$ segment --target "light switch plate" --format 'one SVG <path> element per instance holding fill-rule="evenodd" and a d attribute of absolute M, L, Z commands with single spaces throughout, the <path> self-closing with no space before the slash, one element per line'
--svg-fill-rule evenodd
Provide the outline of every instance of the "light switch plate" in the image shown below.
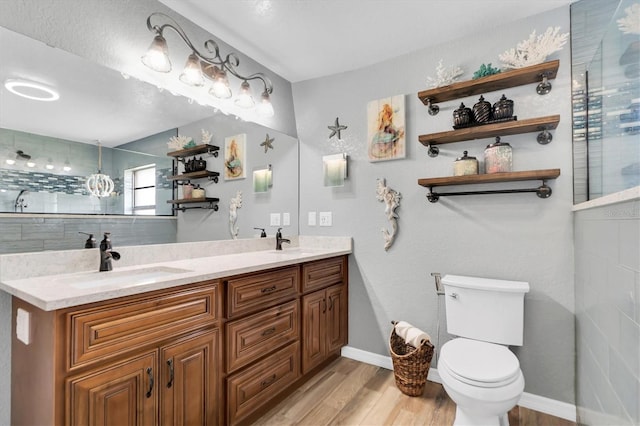
<path fill-rule="evenodd" d="M 270 216 L 270 226 L 281 226 L 280 215 L 280 213 L 271 213 Z"/>
<path fill-rule="evenodd" d="M 308 226 L 316 226 L 317 224 L 317 215 L 315 211 L 311 211 L 313 212 L 308 212 Z"/>
<path fill-rule="evenodd" d="M 286 212 L 282 213 L 282 226 L 290 226 L 290 213 Z"/>
<path fill-rule="evenodd" d="M 332 212 L 320 212 L 319 215 L 319 225 L 328 227 L 332 226 Z"/>

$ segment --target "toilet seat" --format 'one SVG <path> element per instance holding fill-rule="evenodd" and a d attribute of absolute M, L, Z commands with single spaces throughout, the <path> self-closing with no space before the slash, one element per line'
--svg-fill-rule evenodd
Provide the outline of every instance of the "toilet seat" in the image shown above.
<path fill-rule="evenodd" d="M 454 378 L 469 385 L 484 388 L 494 388 L 506 386 L 517 380 L 521 374 L 519 362 L 516 356 L 505 346 L 463 338 L 456 338 L 443 345 L 439 362 L 448 372 Z"/>

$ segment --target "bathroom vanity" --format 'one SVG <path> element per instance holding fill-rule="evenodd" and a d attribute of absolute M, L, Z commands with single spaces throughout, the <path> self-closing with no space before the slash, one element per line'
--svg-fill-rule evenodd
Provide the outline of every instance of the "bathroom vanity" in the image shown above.
<path fill-rule="evenodd" d="M 145 265 L 99 274 L 67 274 L 2 281 L 3 288 L 13 286 L 12 381 L 12 424 L 208 424 L 212 425 L 246 423 L 258 417 L 338 356 L 347 341 L 348 326 L 347 259 L 350 249 L 285 249 L 279 253 L 271 250 L 223 255 L 164 263 L 162 267 Z M 93 302 L 63 306 L 69 300 L 62 298 L 48 304 L 22 293 L 27 282 L 34 288 L 42 288 L 43 283 L 61 283 L 66 278 L 73 286 L 69 294 L 81 288 L 85 299 L 102 298 Z M 119 297 L 120 291 L 130 292 L 136 293 Z M 140 279 L 155 274 L 159 279 Z M 129 286 L 135 280 L 148 282 Z"/>

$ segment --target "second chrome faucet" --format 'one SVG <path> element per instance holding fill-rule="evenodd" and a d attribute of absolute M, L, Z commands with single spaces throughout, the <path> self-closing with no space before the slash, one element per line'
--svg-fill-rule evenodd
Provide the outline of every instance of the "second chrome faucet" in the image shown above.
<path fill-rule="evenodd" d="M 288 243 L 292 242 L 288 239 L 282 238 L 281 229 L 283 228 L 278 228 L 276 235 L 276 250 L 282 250 L 282 244 L 283 242 Z"/>

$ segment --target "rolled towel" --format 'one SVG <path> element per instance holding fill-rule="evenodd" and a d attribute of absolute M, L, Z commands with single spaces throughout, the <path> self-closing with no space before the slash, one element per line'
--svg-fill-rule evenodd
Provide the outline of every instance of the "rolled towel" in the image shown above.
<path fill-rule="evenodd" d="M 397 335 L 403 339 L 404 339 L 406 343 L 416 348 L 420 347 L 424 340 L 431 341 L 429 334 L 413 326 L 407 322 L 403 321 L 399 321 L 395 326 L 395 330 Z"/>

